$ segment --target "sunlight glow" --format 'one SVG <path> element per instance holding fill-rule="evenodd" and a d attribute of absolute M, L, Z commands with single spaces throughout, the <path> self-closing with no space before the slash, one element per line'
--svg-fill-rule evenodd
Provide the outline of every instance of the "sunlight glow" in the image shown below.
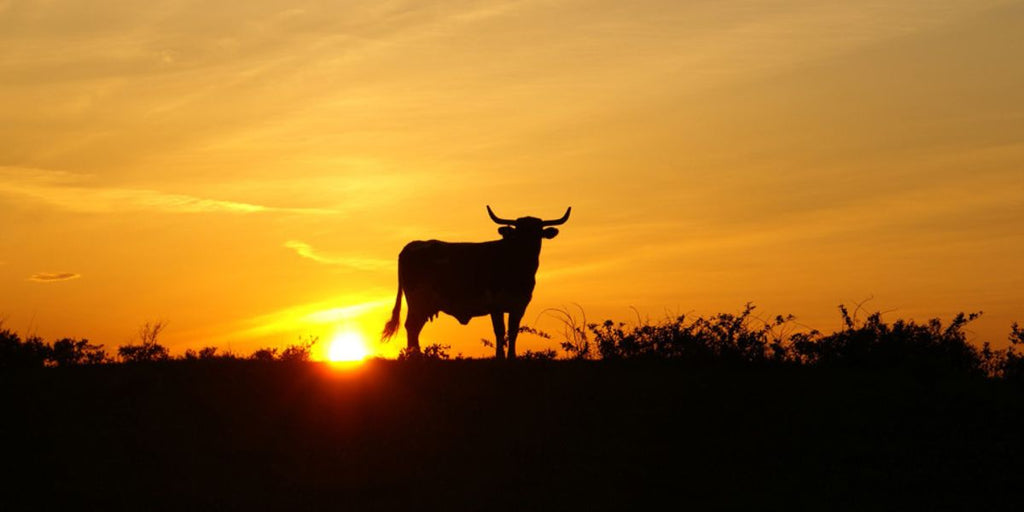
<path fill-rule="evenodd" d="M 327 350 L 327 360 L 331 362 L 347 362 L 362 361 L 370 354 L 363 336 L 361 333 L 354 331 L 343 331 L 334 335 Z"/>
<path fill-rule="evenodd" d="M 158 9 L 139 9 L 134 2 L 0 1 L 0 220 L 0 313 L 5 329 L 23 330 L 43 339 L 125 340 L 127 326 L 157 316 L 174 319 L 159 341 L 173 353 L 208 345 L 242 354 L 315 338 L 311 359 L 396 358 L 408 342 L 404 328 L 387 344 L 378 339 L 398 299 L 403 322 L 408 316 L 407 298 L 396 297 L 398 256 L 411 240 L 483 242 L 500 238 L 484 206 L 506 217 L 554 218 L 571 205 L 574 213 L 557 238 L 544 242 L 526 324 L 561 334 L 564 324 L 543 312 L 581 309 L 596 322 L 733 312 L 752 301 L 765 314 L 796 314 L 801 324 L 826 331 L 837 325 L 836 306 L 878 297 L 866 307 L 926 320 L 969 308 L 986 311 L 972 326 L 975 341 L 1006 350 L 1012 323 L 1024 321 L 1023 219 L 1024 134 L 1024 2 L 1009 0 L 615 2 L 613 8 L 595 8 L 588 2 L 510 0 L 425 2 L 161 2 Z M 481 316 L 466 325 L 442 313 L 421 334 L 468 358 L 494 356 L 492 322 Z M 334 342 L 339 332 L 355 331 L 363 344 Z M 551 344 L 525 335 L 520 351 Z"/>

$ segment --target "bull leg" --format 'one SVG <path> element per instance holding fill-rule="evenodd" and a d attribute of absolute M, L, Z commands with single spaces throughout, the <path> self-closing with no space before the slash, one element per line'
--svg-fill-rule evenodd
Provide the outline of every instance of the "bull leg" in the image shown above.
<path fill-rule="evenodd" d="M 504 314 L 500 312 L 491 313 L 492 323 L 495 335 L 495 346 L 496 348 L 495 359 L 504 359 L 505 355 L 505 329 Z"/>
<path fill-rule="evenodd" d="M 423 327 L 427 320 L 426 316 L 410 310 L 405 322 L 405 326 L 407 333 L 407 349 L 409 352 L 420 353 L 419 339 L 419 335 Z"/>
<path fill-rule="evenodd" d="M 513 311 L 509 313 L 508 322 L 508 359 L 512 360 L 516 358 L 516 340 L 518 335 L 520 324 L 524 311 Z"/>

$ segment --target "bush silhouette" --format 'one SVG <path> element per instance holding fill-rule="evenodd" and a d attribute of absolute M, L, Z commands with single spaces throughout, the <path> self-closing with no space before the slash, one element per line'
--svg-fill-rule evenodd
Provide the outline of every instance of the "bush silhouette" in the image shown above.
<path fill-rule="evenodd" d="M 1017 382 L 1024 382 L 1024 354 L 1018 354 L 1016 349 L 1024 347 L 1024 328 L 1021 328 L 1017 322 L 1011 325 L 1011 332 L 1008 338 L 1010 345 L 1007 350 L 998 355 L 1002 356 L 997 367 L 1001 370 L 1001 374 L 1005 379 Z"/>
<path fill-rule="evenodd" d="M 996 352 L 986 345 L 980 349 L 968 342 L 963 328 L 982 313 L 960 313 L 946 326 L 937 318 L 924 323 L 899 319 L 890 324 L 883 321 L 879 311 L 860 321 L 843 305 L 838 306 L 844 325 L 842 330 L 825 336 L 816 330 L 793 332 L 794 315 L 779 316 L 766 320 L 753 316 L 755 306 L 748 303 L 738 314 L 724 313 L 690 320 L 684 315 L 658 323 L 643 321 L 634 326 L 608 320 L 600 324 L 587 324 L 587 331 L 583 331 L 578 320 L 561 310 L 567 340 L 561 344 L 570 358 L 586 358 L 592 340 L 598 356 L 604 360 L 639 359 L 676 359 L 701 364 L 783 364 L 825 367 L 840 367 L 975 376 L 990 375 L 1024 379 L 1024 355 L 1018 355 L 1013 348 L 1024 342 L 1024 331 L 1015 323 L 1012 329 L 1010 350 Z"/>
<path fill-rule="evenodd" d="M 579 312 L 579 318 L 572 312 L 565 308 L 558 309 L 554 308 L 545 310 L 541 313 L 553 316 L 561 322 L 563 329 L 563 340 L 559 345 L 570 359 L 576 359 L 580 360 L 589 359 L 593 356 L 588 333 L 588 325 L 586 315 L 582 307 L 577 304 L 575 305 Z M 549 334 L 542 337 L 550 338 Z"/>
<path fill-rule="evenodd" d="M 540 351 L 526 350 L 520 357 L 521 359 L 526 360 L 553 360 L 557 358 L 557 354 L 555 350 L 551 349 L 545 349 Z"/>
<path fill-rule="evenodd" d="M 278 352 L 278 348 L 265 347 L 255 350 L 249 357 L 250 360 L 267 362 L 268 361 L 273 361 L 277 358 Z"/>
<path fill-rule="evenodd" d="M 737 313 L 724 313 L 693 318 L 683 315 L 656 323 L 641 319 L 634 325 L 609 320 L 588 324 L 581 308 L 579 317 L 564 309 L 545 311 L 561 320 L 564 340 L 558 343 L 568 359 L 636 360 L 669 359 L 700 365 L 783 365 L 828 368 L 860 369 L 926 375 L 989 376 L 1024 383 L 1024 329 L 1017 323 L 1012 324 L 1008 349 L 994 350 L 987 342 L 979 347 L 969 342 L 964 329 L 982 313 L 959 313 L 947 324 L 936 318 L 922 323 L 900 319 L 887 323 L 877 311 L 859 320 L 860 304 L 852 312 L 844 305 L 838 306 L 844 327 L 826 336 L 816 330 L 796 328 L 793 315 L 764 319 L 754 315 L 755 306 L 749 302 Z M 24 339 L 10 329 L 0 329 L 0 368 L 62 367 L 113 362 L 101 344 L 93 345 L 86 339 L 62 338 L 49 345 L 35 335 Z M 257 361 L 309 361 L 318 338 L 311 336 L 284 348 L 264 347 L 243 358 L 211 346 L 186 350 L 180 361 L 242 359 Z M 149 321 L 138 330 L 139 343 L 119 346 L 117 361 L 133 363 L 170 360 L 168 349 L 157 341 L 166 323 Z M 401 350 L 399 360 L 449 360 L 451 346 L 435 343 L 417 351 Z M 528 350 L 521 357 L 527 360 L 550 360 L 559 358 L 554 349 Z M 551 340 L 552 335 L 529 326 L 520 326 L 520 332 Z"/>
<path fill-rule="evenodd" d="M 166 326 L 166 322 L 160 321 L 155 322 L 146 322 L 137 333 L 141 343 L 133 345 L 131 344 L 118 347 L 118 354 L 121 359 L 126 362 L 142 362 L 165 361 L 169 359 L 169 354 L 168 349 L 158 343 L 158 338 L 160 334 Z"/>
<path fill-rule="evenodd" d="M 685 314 L 656 325 L 646 321 L 631 327 L 624 323 L 607 320 L 601 324 L 589 324 L 588 328 L 601 358 L 606 360 L 625 359 L 682 359 L 695 362 L 742 363 L 761 363 L 787 360 L 788 353 L 782 336 L 777 333 L 778 328 L 792 320 L 792 316 L 785 317 L 779 316 L 769 322 L 758 320 L 751 316 L 756 306 L 748 303 L 739 314 L 723 313 L 710 317 L 699 317 L 689 322 Z M 568 343 L 574 347 L 579 346 L 579 342 L 574 340 Z M 577 331 L 576 339 L 584 338 Z"/>
<path fill-rule="evenodd" d="M 279 359 L 283 361 L 306 361 L 310 360 L 312 347 L 319 341 L 319 338 L 315 336 L 311 336 L 304 340 L 300 339 L 299 343 L 288 346 L 280 353 Z"/>
<path fill-rule="evenodd" d="M 0 333 L 0 368 L 19 368 L 40 367 L 44 366 L 50 357 L 51 348 L 38 337 L 33 336 L 21 341 L 20 336 L 11 330 L 3 329 Z"/>
<path fill-rule="evenodd" d="M 118 347 L 118 356 L 125 362 L 133 363 L 138 362 L 142 362 L 165 361 L 169 359 L 169 354 L 167 348 L 158 344 L 148 344 L 145 343 L 136 345 L 126 345 Z"/>
<path fill-rule="evenodd" d="M 192 349 L 187 349 L 184 355 L 184 360 L 207 360 L 229 358 L 234 357 L 228 353 L 217 355 L 218 348 L 213 346 L 209 346 L 201 349 L 198 352 Z"/>
<path fill-rule="evenodd" d="M 449 360 L 450 356 L 449 351 L 451 347 L 448 345 L 443 345 L 435 343 L 426 346 L 421 351 L 411 350 L 408 348 L 403 348 L 399 353 L 397 358 L 400 360 Z"/>
<path fill-rule="evenodd" d="M 803 362 L 824 366 L 857 367 L 875 369 L 900 369 L 917 372 L 955 373 L 964 375 L 985 373 L 981 351 L 967 342 L 963 327 L 979 317 L 981 313 L 960 313 L 944 328 L 940 319 L 932 319 L 924 324 L 899 319 L 890 325 L 882 321 L 880 312 L 870 314 L 864 322 L 858 323 L 842 304 L 839 308 L 843 318 L 845 329 L 809 343 L 805 342 L 793 346 Z"/>
<path fill-rule="evenodd" d="M 50 360 L 57 366 L 71 366 L 85 364 L 98 364 L 108 362 L 109 360 L 108 356 L 102 345 L 92 345 L 85 339 L 76 340 L 69 338 L 63 338 L 53 343 L 50 356 Z"/>

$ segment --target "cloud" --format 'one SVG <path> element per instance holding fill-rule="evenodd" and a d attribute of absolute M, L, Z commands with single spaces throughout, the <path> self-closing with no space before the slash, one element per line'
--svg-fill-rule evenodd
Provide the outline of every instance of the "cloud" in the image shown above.
<path fill-rule="evenodd" d="M 235 328 L 231 336 L 235 338 L 247 338 L 273 335 L 316 327 L 328 326 L 346 322 L 357 322 L 369 315 L 379 313 L 393 303 L 394 299 L 374 297 L 347 297 L 290 307 L 245 320 L 242 325 Z M 348 305 L 338 306 L 347 302 Z"/>
<path fill-rule="evenodd" d="M 395 264 L 394 261 L 377 259 L 352 257 L 343 257 L 331 256 L 316 252 L 309 244 L 299 241 L 292 240 L 285 242 L 284 247 L 294 250 L 300 256 L 322 264 L 347 267 L 359 270 L 376 270 Z"/>
<path fill-rule="evenodd" d="M 212 199 L 183 194 L 168 193 L 151 189 L 95 186 L 88 183 L 85 176 L 66 172 L 26 168 L 0 167 L 0 194 L 12 195 L 47 204 L 60 209 L 80 213 L 106 213 L 148 211 L 167 213 L 263 213 L 268 212 L 314 214 L 336 213 L 332 210 L 301 208 L 274 207 L 250 203 Z"/>
<path fill-rule="evenodd" d="M 72 280 L 81 277 L 80 274 L 68 272 L 60 272 L 56 273 L 48 272 L 40 272 L 31 276 L 29 280 L 37 282 L 54 282 Z"/>

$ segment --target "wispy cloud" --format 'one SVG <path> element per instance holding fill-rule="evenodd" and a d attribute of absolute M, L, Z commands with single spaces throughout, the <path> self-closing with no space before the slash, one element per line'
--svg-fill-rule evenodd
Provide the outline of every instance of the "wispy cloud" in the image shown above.
<path fill-rule="evenodd" d="M 293 240 L 285 242 L 284 247 L 294 250 L 300 256 L 322 264 L 340 266 L 361 270 L 376 270 L 395 264 L 392 260 L 352 257 L 346 257 L 327 255 L 317 252 L 308 243 Z"/>
<path fill-rule="evenodd" d="M 349 305 L 339 305 L 340 300 L 323 301 L 295 306 L 245 320 L 240 328 L 235 329 L 232 336 L 236 338 L 247 338 L 274 335 L 299 330 L 323 327 L 346 322 L 359 322 L 369 315 L 385 310 L 389 304 L 393 304 L 393 298 L 361 298 L 348 301 Z"/>
<path fill-rule="evenodd" d="M 330 210 L 302 208 L 275 207 L 243 202 L 213 199 L 183 194 L 168 193 L 157 190 L 125 187 L 106 187 L 89 184 L 85 176 L 65 172 L 23 168 L 0 167 L 0 193 L 47 204 L 60 209 L 81 213 L 107 213 L 133 211 L 147 211 L 169 213 L 254 213 L 273 212 L 315 214 L 334 213 Z"/>
<path fill-rule="evenodd" d="M 80 274 L 68 272 L 58 272 L 54 273 L 50 272 L 40 272 L 31 276 L 29 280 L 37 282 L 54 282 L 72 280 L 81 277 Z"/>

